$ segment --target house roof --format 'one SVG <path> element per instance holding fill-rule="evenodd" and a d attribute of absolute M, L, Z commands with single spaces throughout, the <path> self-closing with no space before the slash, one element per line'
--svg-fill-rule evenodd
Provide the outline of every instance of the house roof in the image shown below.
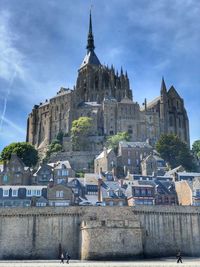
<path fill-rule="evenodd" d="M 61 169 L 63 164 L 67 169 L 71 169 L 71 166 L 68 160 L 65 161 L 58 161 L 56 164 L 55 168 L 53 169 Z"/>
<path fill-rule="evenodd" d="M 180 172 L 176 175 L 181 176 L 195 177 L 200 177 L 200 173 L 192 172 Z"/>
<path fill-rule="evenodd" d="M 103 151 L 95 158 L 98 159 L 104 158 L 104 155 L 105 151 Z M 107 154 L 109 154 L 112 150 L 112 148 L 108 149 L 107 150 Z"/>
<path fill-rule="evenodd" d="M 102 197 L 105 198 L 109 197 L 110 198 L 119 198 L 117 199 L 123 198 L 123 200 L 126 196 L 125 195 L 125 189 L 120 187 L 119 183 L 115 181 L 104 181 L 106 182 L 102 182 L 101 187 Z M 121 191 L 121 196 L 118 196 L 118 191 Z M 110 190 L 112 190 L 112 195 L 109 195 Z"/>
<path fill-rule="evenodd" d="M 7 190 L 12 189 L 17 190 L 21 188 L 26 188 L 28 190 L 35 190 L 33 189 L 37 190 L 41 190 L 47 188 L 47 186 L 45 185 L 0 185 L 0 189 L 1 188 L 5 190 Z"/>
<path fill-rule="evenodd" d="M 37 204 L 38 202 L 43 203 L 48 203 L 48 200 L 42 196 L 36 200 Z"/>
<path fill-rule="evenodd" d="M 164 174 L 166 175 L 164 176 L 169 176 L 175 174 L 177 172 L 183 171 L 184 169 L 185 168 L 181 165 L 179 165 L 179 166 L 171 170 L 170 170 Z"/>
<path fill-rule="evenodd" d="M 151 146 L 146 142 L 134 142 L 120 141 L 119 143 L 119 147 L 120 146 L 124 148 L 126 147 L 127 148 L 152 148 L 152 146 Z"/>

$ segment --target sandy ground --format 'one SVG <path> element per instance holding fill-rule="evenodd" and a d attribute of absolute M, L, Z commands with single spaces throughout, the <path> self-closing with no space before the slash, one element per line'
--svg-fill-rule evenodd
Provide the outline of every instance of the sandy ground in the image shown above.
<path fill-rule="evenodd" d="M 158 267 L 177 266 L 177 265 L 190 267 L 200 267 L 200 258 L 183 258 L 183 263 L 178 265 L 176 262 L 176 259 L 168 258 L 162 258 L 164 259 L 155 260 L 151 260 L 129 261 L 113 261 L 107 262 L 101 261 L 95 262 L 97 261 L 83 261 L 71 260 L 69 264 L 66 263 L 62 264 L 58 261 L 44 261 L 40 260 L 36 261 L 0 261 L 0 267 L 54 267 L 69 266 L 78 267 L 98 267 L 102 266 L 109 267 L 131 267 L 131 266 L 135 267 L 139 266 L 144 267 L 151 267 L 155 266 Z"/>

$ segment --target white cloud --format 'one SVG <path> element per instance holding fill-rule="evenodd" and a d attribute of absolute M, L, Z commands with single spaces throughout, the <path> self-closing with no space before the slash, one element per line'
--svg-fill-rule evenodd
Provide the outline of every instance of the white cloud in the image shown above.
<path fill-rule="evenodd" d="M 8 11 L 1 11 L 0 14 L 0 52 L 1 50 L 0 57 L 0 78 L 2 78 L 8 81 L 10 80 L 14 72 L 16 72 L 16 74 L 19 78 L 23 78 L 24 76 L 24 69 L 23 65 L 24 57 L 21 52 L 16 49 L 13 43 L 19 37 L 11 31 L 9 26 L 10 14 Z"/>

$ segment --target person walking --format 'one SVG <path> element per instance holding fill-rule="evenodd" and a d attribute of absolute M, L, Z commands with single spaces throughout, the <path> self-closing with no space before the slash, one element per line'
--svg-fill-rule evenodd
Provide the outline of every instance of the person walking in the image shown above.
<path fill-rule="evenodd" d="M 69 261 L 71 258 L 68 252 L 66 252 L 66 263 L 69 264 Z"/>
<path fill-rule="evenodd" d="M 62 260 L 59 262 L 64 264 L 64 254 L 62 252 L 60 258 Z"/>
<path fill-rule="evenodd" d="M 177 263 L 180 263 L 178 262 L 182 263 L 182 258 L 181 253 L 182 252 L 178 251 L 177 256 Z"/>

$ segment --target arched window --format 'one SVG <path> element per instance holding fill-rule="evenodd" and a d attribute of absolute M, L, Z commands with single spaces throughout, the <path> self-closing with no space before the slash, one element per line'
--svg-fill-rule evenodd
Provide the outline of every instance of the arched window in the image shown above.
<path fill-rule="evenodd" d="M 171 116 L 170 115 L 169 122 L 170 127 L 174 126 L 173 125 L 173 117 Z"/>

